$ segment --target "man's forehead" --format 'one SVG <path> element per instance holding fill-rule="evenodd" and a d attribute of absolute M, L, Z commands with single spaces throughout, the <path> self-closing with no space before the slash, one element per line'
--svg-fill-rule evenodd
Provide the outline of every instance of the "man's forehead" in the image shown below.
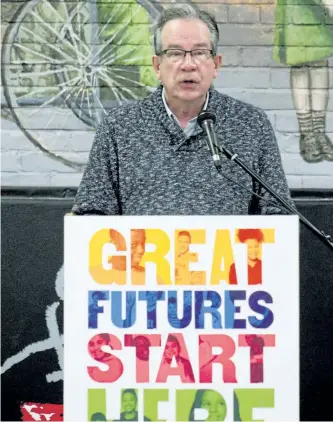
<path fill-rule="evenodd" d="M 199 19 L 193 18 L 188 19 L 184 18 L 185 19 L 175 19 L 167 22 L 164 26 L 162 30 L 162 41 L 164 44 L 167 43 L 169 48 L 181 48 L 182 41 L 191 41 L 194 48 L 195 47 L 202 47 L 210 43 L 210 34 L 208 26 L 204 22 Z"/>
<path fill-rule="evenodd" d="M 132 230 L 131 233 L 131 240 L 136 240 L 136 241 L 140 240 L 141 241 L 145 241 L 146 235 L 144 230 Z"/>

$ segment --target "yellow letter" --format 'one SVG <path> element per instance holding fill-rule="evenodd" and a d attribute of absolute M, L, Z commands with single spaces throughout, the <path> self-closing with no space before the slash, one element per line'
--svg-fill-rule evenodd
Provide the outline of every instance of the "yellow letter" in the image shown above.
<path fill-rule="evenodd" d="M 212 265 L 211 282 L 212 285 L 216 284 L 220 284 L 221 279 L 222 280 L 228 283 L 229 277 L 229 271 L 230 265 L 234 262 L 233 253 L 230 236 L 229 230 L 225 229 L 221 230 L 217 230 L 216 235 L 214 248 L 214 252 Z M 222 263 L 222 268 L 220 267 Z"/>
<path fill-rule="evenodd" d="M 89 271 L 94 281 L 100 284 L 110 284 L 115 283 L 119 285 L 126 284 L 126 243 L 122 234 L 113 229 L 102 229 L 95 233 L 92 237 L 89 244 Z M 116 256 L 108 257 L 108 261 L 112 266 L 112 268 L 108 269 L 103 268 L 103 247 L 109 243 L 113 243 L 115 246 L 117 251 L 124 251 L 124 253 Z"/>
<path fill-rule="evenodd" d="M 205 271 L 190 271 L 189 266 L 190 262 L 198 262 L 198 254 L 189 252 L 190 246 L 192 244 L 206 244 L 206 232 L 204 229 L 188 230 L 176 230 L 175 235 L 175 285 L 187 285 L 191 284 L 202 285 L 206 285 L 206 275 Z"/>
<path fill-rule="evenodd" d="M 156 246 L 156 250 L 152 252 L 145 252 L 143 261 L 142 266 L 146 267 L 147 262 L 153 262 L 156 266 L 157 284 L 167 284 L 171 285 L 172 283 L 170 276 L 170 264 L 167 259 L 166 256 L 170 249 L 170 240 L 167 234 L 163 231 L 159 229 L 146 229 L 146 243 L 151 243 Z"/>

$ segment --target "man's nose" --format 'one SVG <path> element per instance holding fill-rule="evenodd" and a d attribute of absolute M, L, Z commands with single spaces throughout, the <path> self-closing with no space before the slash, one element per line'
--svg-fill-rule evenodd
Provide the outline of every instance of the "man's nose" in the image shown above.
<path fill-rule="evenodd" d="M 136 249 L 136 253 L 138 253 L 143 254 L 144 252 L 144 245 L 140 244 L 141 245 L 137 245 Z"/>
<path fill-rule="evenodd" d="M 186 54 L 182 62 L 182 66 L 189 67 L 196 67 L 196 64 L 191 54 L 192 53 L 186 52 Z"/>

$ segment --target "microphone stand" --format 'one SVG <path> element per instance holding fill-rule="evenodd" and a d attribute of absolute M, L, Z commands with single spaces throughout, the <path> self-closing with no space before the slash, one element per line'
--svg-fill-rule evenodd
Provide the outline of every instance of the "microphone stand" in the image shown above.
<path fill-rule="evenodd" d="M 294 208 L 283 198 L 277 193 L 260 177 L 246 164 L 238 157 L 238 155 L 231 152 L 226 148 L 222 144 L 218 148 L 229 160 L 235 162 L 247 173 L 264 187 L 276 200 L 291 212 L 298 215 L 303 224 L 309 229 L 326 245 L 333 250 L 333 242 L 330 235 L 326 235 L 323 231 L 321 231 L 316 227 L 309 221 L 299 212 Z"/>

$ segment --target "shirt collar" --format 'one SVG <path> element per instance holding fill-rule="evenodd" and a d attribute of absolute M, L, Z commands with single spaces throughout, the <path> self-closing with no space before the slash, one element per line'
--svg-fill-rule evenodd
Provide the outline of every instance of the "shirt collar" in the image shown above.
<path fill-rule="evenodd" d="M 167 104 L 165 97 L 165 93 L 164 86 L 162 92 L 162 97 L 165 107 L 166 110 L 169 117 L 170 118 L 176 118 L 176 117 L 170 109 Z M 209 97 L 209 92 L 208 90 L 206 100 L 202 110 L 206 110 L 208 105 Z M 198 117 L 194 117 L 194 118 L 189 121 L 192 121 L 198 119 L 196 118 Z"/>

